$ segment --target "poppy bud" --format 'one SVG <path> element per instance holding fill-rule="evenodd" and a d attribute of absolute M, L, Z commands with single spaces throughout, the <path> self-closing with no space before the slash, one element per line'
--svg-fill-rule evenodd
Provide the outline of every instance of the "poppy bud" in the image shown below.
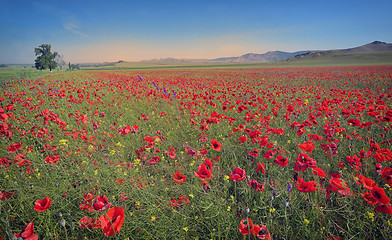
<path fill-rule="evenodd" d="M 249 207 L 245 207 L 244 211 L 247 215 L 250 211 Z"/>
<path fill-rule="evenodd" d="M 62 218 L 59 222 L 60 226 L 65 227 L 65 220 L 63 219 Z"/>

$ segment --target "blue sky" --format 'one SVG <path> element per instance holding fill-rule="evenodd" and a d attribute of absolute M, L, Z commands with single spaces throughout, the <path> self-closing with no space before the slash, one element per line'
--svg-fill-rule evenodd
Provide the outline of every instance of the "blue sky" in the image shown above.
<path fill-rule="evenodd" d="M 65 61 L 73 63 L 115 61 L 121 60 L 132 61 L 169 57 L 184 58 L 212 58 L 242 55 L 249 52 L 260 53 L 276 50 L 286 51 L 336 49 L 354 47 L 377 40 L 392 43 L 392 0 L 369 1 L 337 1 L 279 0 L 205 1 L 201 0 L 163 1 L 152 1 L 148 0 L 130 1 L 111 0 L 79 1 L 0 1 L 0 63 L 34 63 L 34 48 L 44 43 L 51 44 L 53 50 L 63 55 Z"/>

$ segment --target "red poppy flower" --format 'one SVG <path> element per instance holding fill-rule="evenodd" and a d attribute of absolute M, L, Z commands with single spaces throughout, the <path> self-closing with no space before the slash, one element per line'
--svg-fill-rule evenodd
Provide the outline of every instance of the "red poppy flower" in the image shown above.
<path fill-rule="evenodd" d="M 51 163 L 56 164 L 57 164 L 59 159 L 61 158 L 57 155 L 48 155 L 45 159 L 45 161 L 49 164 L 53 164 Z"/>
<path fill-rule="evenodd" d="M 247 183 L 250 189 L 255 189 L 257 191 L 263 191 L 264 189 L 264 185 L 262 185 L 259 183 L 258 182 L 258 181 L 254 179 L 251 179 L 247 181 Z"/>
<path fill-rule="evenodd" d="M 100 219 L 93 219 L 86 216 L 85 216 L 79 220 L 79 224 L 78 225 L 83 228 L 94 229 L 98 229 L 101 225 Z"/>
<path fill-rule="evenodd" d="M 9 148 L 8 146 L 7 149 L 9 153 L 13 153 L 17 151 L 21 148 L 21 143 L 12 143 L 14 144 L 10 144 Z"/>
<path fill-rule="evenodd" d="M 267 228 L 265 227 L 267 226 L 261 225 L 254 225 L 253 232 L 254 232 L 253 235 L 254 235 L 258 238 L 260 239 L 271 240 L 271 236 Z"/>
<path fill-rule="evenodd" d="M 361 150 L 359 153 L 359 154 L 361 158 L 370 158 L 371 156 L 371 151 L 367 151 Z"/>
<path fill-rule="evenodd" d="M 124 220 L 124 212 L 123 208 L 116 207 L 112 207 L 114 208 L 110 208 L 107 212 L 106 215 L 101 215 L 100 218 L 101 224 L 101 228 L 105 236 L 112 236 L 117 233 L 119 233 L 123 224 Z"/>
<path fill-rule="evenodd" d="M 340 238 L 334 236 L 330 234 L 331 235 L 327 235 L 329 236 L 325 239 L 328 240 L 340 240 Z"/>
<path fill-rule="evenodd" d="M 173 208 L 177 208 L 181 206 L 179 205 L 177 199 L 172 199 L 171 201 L 167 201 L 168 205 L 169 206 Z"/>
<path fill-rule="evenodd" d="M 260 147 L 265 147 L 268 143 L 268 141 L 269 137 L 267 136 L 263 136 L 259 141 L 258 143 L 260 144 Z"/>
<path fill-rule="evenodd" d="M 361 184 L 363 185 L 365 189 L 370 190 L 374 187 L 377 186 L 376 182 L 372 179 L 366 177 L 362 175 L 359 175 L 358 177 L 359 181 L 356 183 Z"/>
<path fill-rule="evenodd" d="M 269 150 L 265 152 L 264 156 L 266 159 L 270 159 L 274 156 L 275 152 L 274 150 Z"/>
<path fill-rule="evenodd" d="M 188 155 L 196 156 L 194 155 L 196 155 L 196 151 L 190 148 L 186 147 L 185 146 L 185 150 L 186 150 Z"/>
<path fill-rule="evenodd" d="M 210 191 L 210 186 L 207 181 L 208 180 L 202 179 L 201 184 L 202 187 L 205 193 L 208 193 L 209 189 Z"/>
<path fill-rule="evenodd" d="M 297 161 L 295 164 L 294 169 L 296 171 L 305 171 L 308 167 L 308 165 L 302 163 Z"/>
<path fill-rule="evenodd" d="M 313 159 L 307 156 L 307 154 L 301 153 L 300 153 L 297 158 L 297 162 L 295 164 L 294 170 L 297 171 L 304 171 L 309 167 L 315 167 L 317 162 Z"/>
<path fill-rule="evenodd" d="M 392 152 L 387 148 L 385 149 L 379 149 L 374 152 L 372 156 L 375 158 L 376 158 L 377 162 L 390 161 L 392 160 Z"/>
<path fill-rule="evenodd" d="M 118 129 L 118 133 L 121 135 L 126 135 L 130 132 L 132 131 L 132 127 L 128 125 L 127 124 L 124 128 L 120 128 Z"/>
<path fill-rule="evenodd" d="M 296 134 L 299 136 L 304 134 L 305 132 L 306 134 L 306 131 L 303 127 L 298 129 Z"/>
<path fill-rule="evenodd" d="M 6 199 L 11 197 L 15 192 L 4 192 L 4 194 L 1 190 L 0 193 L 0 200 L 3 201 Z"/>
<path fill-rule="evenodd" d="M 315 167 L 317 163 L 317 161 L 311 158 L 306 154 L 302 153 L 300 153 L 297 158 L 297 161 L 303 164 L 305 164 L 309 167 Z"/>
<path fill-rule="evenodd" d="M 235 181 L 243 181 L 245 179 L 246 175 L 246 173 L 244 169 L 239 168 L 235 168 L 233 172 L 231 172 L 229 177 L 231 177 L 229 178 Z"/>
<path fill-rule="evenodd" d="M 381 176 L 392 188 L 392 168 L 390 167 L 385 167 L 381 172 Z"/>
<path fill-rule="evenodd" d="M 21 233 L 19 235 L 18 233 L 14 234 L 17 238 L 21 237 L 22 238 L 25 240 L 38 240 L 38 235 L 34 234 L 34 224 L 35 223 L 31 222 L 27 224 L 27 225 Z"/>
<path fill-rule="evenodd" d="M 14 105 L 12 104 L 7 105 L 5 108 L 7 111 L 10 111 L 14 109 Z"/>
<path fill-rule="evenodd" d="M 316 134 L 308 134 L 308 137 L 314 141 L 320 141 L 324 139 L 324 138 Z"/>
<path fill-rule="evenodd" d="M 10 166 L 10 162 L 11 162 L 9 158 L 7 157 L 3 158 L 0 158 L 0 166 L 4 168 L 8 168 Z"/>
<path fill-rule="evenodd" d="M 254 225 L 252 220 L 248 218 L 243 218 L 245 219 L 242 219 L 238 228 L 241 234 L 244 235 L 244 236 L 249 234 L 249 232 L 254 232 L 253 229 Z"/>
<path fill-rule="evenodd" d="M 237 139 L 240 140 L 240 144 L 242 144 L 248 140 L 249 139 L 244 136 L 242 136 Z"/>
<path fill-rule="evenodd" d="M 329 180 L 330 184 L 330 185 L 327 186 L 327 190 L 330 191 L 338 192 L 339 193 L 346 196 L 350 196 L 351 195 L 350 188 L 346 185 L 348 184 L 339 177 L 333 177 Z"/>
<path fill-rule="evenodd" d="M 381 149 L 380 148 L 380 147 L 378 143 L 373 143 L 375 142 L 371 143 L 371 145 L 369 149 L 369 151 L 374 152 Z"/>
<path fill-rule="evenodd" d="M 313 142 L 309 140 L 310 141 L 305 142 L 302 144 L 298 145 L 298 147 L 302 149 L 302 150 L 307 152 L 312 153 L 312 152 L 316 147 Z"/>
<path fill-rule="evenodd" d="M 208 169 L 206 165 L 203 164 L 198 167 L 198 172 L 194 172 L 195 176 L 196 176 L 202 179 L 203 181 L 206 177 L 208 179 L 212 178 L 212 174 L 209 169 Z"/>
<path fill-rule="evenodd" d="M 173 147 L 169 147 L 168 150 L 165 150 L 165 154 L 166 154 L 168 155 L 170 159 L 174 159 L 176 156 L 176 151 Z"/>
<path fill-rule="evenodd" d="M 274 162 L 278 164 L 278 165 L 282 167 L 287 166 L 289 161 L 287 157 L 278 155 L 275 161 Z"/>
<path fill-rule="evenodd" d="M 222 146 L 220 142 L 219 143 L 216 139 L 212 139 L 211 142 L 211 146 L 214 150 L 218 151 L 222 150 Z"/>
<path fill-rule="evenodd" d="M 313 166 L 312 171 L 316 176 L 323 178 L 327 177 L 326 176 L 325 172 L 320 168 L 316 167 L 314 167 Z"/>
<path fill-rule="evenodd" d="M 386 195 L 384 189 L 379 187 L 373 187 L 371 191 L 371 194 L 376 200 L 380 205 L 385 205 L 389 203 L 390 201 L 390 200 Z"/>
<path fill-rule="evenodd" d="M 265 174 L 265 164 L 263 163 L 257 163 L 258 168 L 257 168 L 256 172 L 261 171 L 262 171 L 263 174 Z"/>
<path fill-rule="evenodd" d="M 201 125 L 200 128 L 201 131 L 208 131 L 209 130 L 209 126 L 207 125 Z"/>
<path fill-rule="evenodd" d="M 39 212 L 43 212 L 47 210 L 51 205 L 51 200 L 47 195 L 45 198 L 41 200 L 37 200 L 35 203 L 34 211 L 35 210 Z"/>
<path fill-rule="evenodd" d="M 316 184 L 316 182 L 314 181 L 306 182 L 302 180 L 299 184 L 296 185 L 296 189 L 297 189 L 302 192 L 308 192 L 317 191 Z"/>
<path fill-rule="evenodd" d="M 208 152 L 208 150 L 203 148 L 204 149 L 200 149 L 199 151 L 201 155 L 206 155 Z"/>
<path fill-rule="evenodd" d="M 154 156 L 154 157 L 148 160 L 147 162 L 149 165 L 153 165 L 157 163 L 160 159 L 158 156 Z"/>
<path fill-rule="evenodd" d="M 133 130 L 132 133 L 137 133 L 139 129 L 139 126 L 135 124 L 135 125 L 132 126 Z"/>
<path fill-rule="evenodd" d="M 88 212 L 94 212 L 94 211 L 91 205 L 92 205 L 92 201 L 94 197 L 93 195 L 94 194 L 90 192 L 86 194 L 83 194 L 84 200 L 80 205 L 79 208 L 83 211 L 87 209 L 90 211 Z"/>
<path fill-rule="evenodd" d="M 180 204 L 185 203 L 188 205 L 190 204 L 190 200 L 186 197 L 182 196 L 179 197 L 179 202 Z"/>
<path fill-rule="evenodd" d="M 356 119 L 350 119 L 346 122 L 350 125 L 355 126 L 360 126 L 361 124 L 360 125 L 360 120 Z"/>
<path fill-rule="evenodd" d="M 253 150 L 248 153 L 249 155 L 254 157 L 258 157 L 258 151 L 255 147 L 254 150 Z"/>
<path fill-rule="evenodd" d="M 389 204 L 385 205 L 381 205 L 375 208 L 375 211 L 378 212 L 385 213 L 391 215 L 392 215 L 392 206 Z"/>
<path fill-rule="evenodd" d="M 372 196 L 370 192 L 366 192 L 362 194 L 361 192 L 360 194 L 367 203 L 372 205 L 373 206 L 377 204 L 377 200 Z"/>
<path fill-rule="evenodd" d="M 207 166 L 208 169 L 212 169 L 212 163 L 211 159 L 207 158 L 208 159 L 204 160 L 203 164 Z"/>
<path fill-rule="evenodd" d="M 97 196 L 96 196 L 93 202 L 93 207 L 94 209 L 99 211 L 103 211 L 109 208 L 111 208 L 110 207 L 112 203 L 110 201 L 109 203 L 106 195 L 99 195 Z"/>
<path fill-rule="evenodd" d="M 182 183 L 186 180 L 186 176 L 182 175 L 182 173 L 178 171 L 177 170 L 173 176 L 174 181 L 177 183 Z"/>
<path fill-rule="evenodd" d="M 116 183 L 120 185 L 121 185 L 125 184 L 125 180 L 122 178 L 118 178 L 120 179 L 115 180 Z"/>

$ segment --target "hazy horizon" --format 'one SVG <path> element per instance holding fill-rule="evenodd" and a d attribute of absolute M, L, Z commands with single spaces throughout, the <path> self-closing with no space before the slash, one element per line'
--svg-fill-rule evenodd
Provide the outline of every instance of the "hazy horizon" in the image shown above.
<path fill-rule="evenodd" d="M 64 55 L 64 61 L 74 63 L 113 62 L 121 60 L 128 61 L 136 61 L 165 58 L 207 59 L 238 56 L 248 53 L 264 53 L 270 51 L 281 51 L 292 52 L 306 50 L 340 49 L 354 47 L 375 41 L 392 42 L 392 16 L 389 12 L 392 6 L 392 2 L 383 0 L 376 3 L 369 1 L 256 1 L 174 1 L 95 1 L 71 1 L 63 2 L 41 1 L 20 1 L 3 3 L 0 12 L 0 64 L 34 64 L 34 48 L 45 43 L 52 45 L 52 50 Z"/>

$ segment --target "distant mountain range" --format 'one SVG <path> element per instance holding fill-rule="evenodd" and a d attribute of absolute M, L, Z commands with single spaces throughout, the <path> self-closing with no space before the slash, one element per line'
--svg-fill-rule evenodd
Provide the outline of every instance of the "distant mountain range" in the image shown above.
<path fill-rule="evenodd" d="M 211 59 L 187 59 L 165 58 L 145 60 L 141 62 L 174 62 L 195 63 L 261 63 L 277 61 L 283 60 L 301 54 L 305 53 L 310 51 L 300 51 L 289 53 L 291 52 L 275 51 L 270 51 L 263 54 L 249 53 L 242 55 L 238 57 L 226 57 Z"/>
<path fill-rule="evenodd" d="M 218 58 L 209 60 L 209 62 L 226 63 L 258 63 L 271 62 L 283 60 L 294 56 L 308 52 L 309 51 L 300 51 L 289 53 L 291 52 L 275 51 L 270 51 L 263 54 L 249 53 L 242 55 L 238 57 L 234 57 Z"/>
<path fill-rule="evenodd" d="M 299 54 L 287 59 L 289 61 L 304 59 L 330 57 L 351 57 L 358 56 L 356 57 L 370 55 L 375 56 L 380 55 L 392 55 L 392 44 L 379 41 L 374 41 L 374 42 L 357 47 L 345 49 L 332 50 L 318 51 L 310 51 Z"/>
<path fill-rule="evenodd" d="M 318 58 L 322 58 L 325 56 L 331 57 L 332 56 L 339 56 L 341 59 L 348 56 L 352 58 L 354 56 L 358 58 L 358 56 L 366 55 L 373 54 L 372 57 L 382 56 L 383 57 L 388 56 L 386 57 L 392 56 L 392 44 L 379 41 L 374 41 L 374 42 L 357 47 L 345 49 L 331 50 L 312 50 L 292 52 L 274 51 L 270 51 L 263 54 L 249 53 L 236 57 L 227 57 L 211 59 L 187 59 L 165 58 L 156 59 L 141 61 L 144 62 L 171 62 L 194 63 L 261 63 L 283 61 L 281 60 L 292 61 L 305 60 Z"/>

